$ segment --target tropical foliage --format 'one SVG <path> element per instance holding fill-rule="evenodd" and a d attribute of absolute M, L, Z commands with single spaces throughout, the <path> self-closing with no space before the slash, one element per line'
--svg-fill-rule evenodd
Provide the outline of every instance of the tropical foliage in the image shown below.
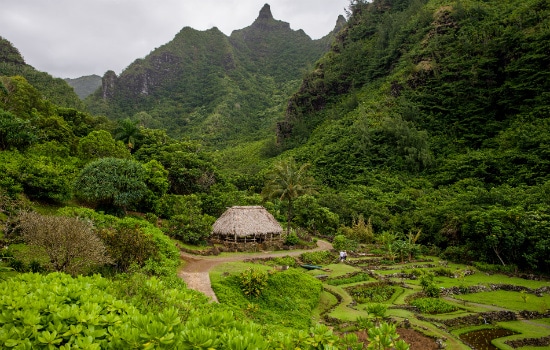
<path fill-rule="evenodd" d="M 7 40 L 0 38 L 0 238 L 9 253 L 19 248 L 37 259 L 23 262 L 10 256 L 13 271 L 2 265 L 0 332 L 0 346 L 19 348 L 112 346 L 116 348 L 171 347 L 180 343 L 185 348 L 290 348 L 317 349 L 344 346 L 331 331 L 319 325 L 312 328 L 309 317 L 321 292 L 321 283 L 294 271 L 257 276 L 231 276 L 216 285 L 220 300 L 234 310 L 218 309 L 174 281 L 180 255 L 173 239 L 198 245 L 207 241 L 212 221 L 231 205 L 263 205 L 290 230 L 327 236 L 337 247 L 350 249 L 375 242 L 387 263 L 414 259 L 425 248 L 451 261 L 471 263 L 492 271 L 550 273 L 550 153 L 550 99 L 550 8 L 547 1 L 351 0 L 347 19 L 329 47 L 326 41 L 312 41 L 272 18 L 268 6 L 255 24 L 228 37 L 215 28 L 202 33 L 185 27 L 172 41 L 131 64 L 119 77 L 113 71 L 104 75 L 105 86 L 86 100 L 88 111 L 65 82 L 33 69 Z M 417 299 L 418 307 L 432 313 L 447 306 L 434 299 L 441 293 L 432 274 L 420 275 L 420 287 L 429 299 Z M 397 286 L 373 284 L 354 288 L 356 300 L 377 302 L 390 299 Z M 389 324 L 368 331 L 372 348 L 404 347 Z M 337 260 L 329 251 L 302 254 L 303 263 L 322 264 Z M 276 321 L 284 334 L 269 333 L 244 319 Z M 62 274 L 19 274 L 28 270 L 39 272 L 100 273 L 108 277 L 72 277 Z M 289 326 L 299 330 L 289 333 L 284 317 L 303 320 Z M 350 336 L 346 348 L 360 348 Z"/>

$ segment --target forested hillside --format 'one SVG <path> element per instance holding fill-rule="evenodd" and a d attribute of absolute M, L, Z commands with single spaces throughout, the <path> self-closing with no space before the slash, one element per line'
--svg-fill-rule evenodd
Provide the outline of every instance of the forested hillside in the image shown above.
<path fill-rule="evenodd" d="M 62 79 L 54 78 L 48 73 L 38 71 L 31 66 L 25 63 L 24 59 L 17 48 L 16 48 L 7 40 L 0 35 L 0 76 L 13 76 L 18 75 L 22 76 L 38 89 L 43 96 L 58 105 L 65 107 L 84 109 L 84 105 L 69 85 Z"/>
<path fill-rule="evenodd" d="M 63 79 L 74 89 L 76 94 L 82 99 L 83 99 L 95 92 L 99 88 L 101 87 L 102 81 L 101 77 L 97 75 L 92 75 L 88 76 L 85 76 L 73 79 L 69 78 Z"/>
<path fill-rule="evenodd" d="M 206 31 L 198 31 L 188 27 L 184 28 L 168 43 L 154 50 L 144 58 L 136 60 L 118 76 L 113 72 L 107 72 L 103 78 L 103 87 L 86 101 L 90 111 L 107 115 L 112 119 L 132 118 L 147 127 L 166 128 L 171 136 L 183 136 L 198 140 L 219 148 L 231 143 L 261 139 L 272 131 L 274 123 L 283 113 L 286 101 L 299 84 L 299 78 L 328 50 L 334 32 L 319 40 L 312 40 L 302 30 L 293 31 L 288 23 L 273 19 L 270 8 L 266 3 L 253 24 L 243 29 L 235 31 L 228 37 L 215 27 Z M 337 28 L 344 24 L 340 18 Z"/>
<path fill-rule="evenodd" d="M 299 90 L 290 100 L 285 119 L 278 127 L 279 150 L 287 150 L 299 160 L 313 164 L 317 180 L 327 187 L 317 201 L 339 215 L 341 222 L 350 224 L 358 214 L 371 219 L 377 231 L 407 232 L 422 230 L 422 244 L 438 246 L 447 258 L 462 260 L 480 259 L 500 264 L 516 264 L 524 268 L 549 272 L 549 208 L 550 172 L 549 134 L 550 48 L 549 5 L 547 1 L 426 1 L 414 0 L 392 1 L 381 0 L 371 2 L 353 1 L 347 27 L 340 33 L 331 51 L 321 59 L 305 78 Z"/>

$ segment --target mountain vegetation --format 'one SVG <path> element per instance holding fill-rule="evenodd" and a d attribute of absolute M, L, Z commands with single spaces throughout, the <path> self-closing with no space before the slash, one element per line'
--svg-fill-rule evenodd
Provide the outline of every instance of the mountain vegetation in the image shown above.
<path fill-rule="evenodd" d="M 177 244 L 206 245 L 213 221 L 231 205 L 263 205 L 300 240 L 318 234 L 346 248 L 377 241 L 389 261 L 417 254 L 421 250 L 455 262 L 481 264 L 509 272 L 550 273 L 550 85 L 550 6 L 546 0 L 373 0 L 351 0 L 346 20 L 338 20 L 337 31 L 317 41 L 273 18 L 267 4 L 252 25 L 226 36 L 215 28 L 202 32 L 184 27 L 173 40 L 132 63 L 120 76 L 107 71 L 101 88 L 82 101 L 65 81 L 35 70 L 7 40 L 0 39 L 0 235 L 3 247 L 0 266 L 21 275 L 0 283 L 0 290 L 10 292 L 10 305 L 28 305 L 24 317 L 15 312 L 0 314 L 0 341 L 12 347 L 72 345 L 95 341 L 128 347 L 170 347 L 177 343 L 193 348 L 213 347 L 209 340 L 216 338 L 221 349 L 238 342 L 283 348 L 289 344 L 307 349 L 334 343 L 333 334 L 321 327 L 288 333 L 286 338 L 249 322 L 246 313 L 254 313 L 254 302 L 246 312 L 230 306 L 212 306 L 185 289 L 175 276 L 179 261 Z M 62 246 L 66 224 L 82 219 L 82 237 L 98 248 L 97 263 L 80 265 L 78 256 L 70 261 L 46 243 L 57 238 Z M 43 294 L 53 282 L 61 292 L 31 301 L 24 299 L 29 287 Z M 44 277 L 28 273 L 56 271 L 97 276 L 73 278 L 55 273 Z M 68 306 L 67 298 L 83 305 L 86 299 L 85 314 Z M 282 174 L 290 172 L 304 181 L 284 183 Z M 91 301 L 83 285 L 100 288 Z M 298 317 L 309 321 L 310 308 Z M 237 279 L 227 281 L 226 288 L 237 286 Z M 45 232 L 30 225 L 38 221 Z"/>
<path fill-rule="evenodd" d="M 328 50 L 334 32 L 319 40 L 312 40 L 301 30 L 293 31 L 288 23 L 273 19 L 270 6 L 266 4 L 261 10 L 258 17 L 251 26 L 235 31 L 228 37 L 215 27 L 206 31 L 199 31 L 185 26 L 170 42 L 154 50 L 144 58 L 138 59 L 118 76 L 112 70 L 103 75 L 103 87 L 85 100 L 90 111 L 108 115 L 113 119 L 132 119 L 147 127 L 167 129 L 170 136 L 190 138 L 216 148 L 222 148 L 231 143 L 264 138 L 272 132 L 274 123 L 283 113 L 285 102 L 298 85 L 303 74 Z M 338 29 L 344 21 L 342 17 L 337 25 Z"/>
<path fill-rule="evenodd" d="M 0 76 L 23 76 L 27 81 L 41 92 L 43 96 L 55 104 L 63 107 L 76 108 L 84 111 L 85 106 L 75 93 L 71 87 L 69 87 L 63 79 L 58 78 L 54 78 L 48 73 L 38 71 L 31 66 L 25 63 L 24 59 L 17 48 L 16 48 L 6 39 L 0 36 Z"/>
<path fill-rule="evenodd" d="M 95 92 L 97 89 L 101 87 L 102 83 L 102 78 L 99 76 L 94 74 L 94 75 L 85 76 L 73 79 L 69 78 L 64 79 L 74 90 L 77 95 L 78 95 L 80 99 L 84 99 L 88 96 Z"/>
<path fill-rule="evenodd" d="M 546 197 L 550 179 L 547 165 L 549 68 L 548 47 L 548 4 L 543 1 L 512 2 L 446 1 L 354 1 L 350 8 L 351 15 L 329 53 L 322 58 L 305 78 L 299 90 L 290 100 L 285 119 L 279 126 L 280 151 L 288 150 L 298 161 L 312 163 L 315 178 L 327 188 L 316 200 L 340 216 L 341 224 L 349 225 L 359 215 L 371 219 L 375 232 L 391 231 L 401 233 L 422 231 L 421 243 L 438 247 L 449 258 L 462 260 L 481 259 L 500 264 L 549 272 L 548 241 L 544 232 L 548 226 L 548 203 Z"/>

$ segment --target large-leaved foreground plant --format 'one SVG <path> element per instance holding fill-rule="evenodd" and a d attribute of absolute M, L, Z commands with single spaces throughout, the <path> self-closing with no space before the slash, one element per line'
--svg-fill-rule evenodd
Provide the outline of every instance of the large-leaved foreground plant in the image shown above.
<path fill-rule="evenodd" d="M 319 324 L 306 330 L 270 333 L 269 326 L 264 328 L 241 318 L 221 304 L 209 304 L 206 298 L 198 297 L 197 292 L 186 289 L 175 289 L 164 286 L 160 280 L 153 278 L 144 283 L 150 291 L 161 292 L 165 307 L 152 312 L 142 305 L 138 308 L 132 302 L 133 298 L 122 300 L 114 296 L 116 291 L 113 282 L 97 275 L 75 278 L 63 273 L 44 275 L 27 273 L 0 282 L 0 349 L 162 349 L 225 350 L 269 349 L 284 350 L 291 349 L 318 350 L 364 349 L 363 344 L 354 336 L 339 338 L 327 327 Z M 397 349 L 408 349 L 402 341 Z"/>

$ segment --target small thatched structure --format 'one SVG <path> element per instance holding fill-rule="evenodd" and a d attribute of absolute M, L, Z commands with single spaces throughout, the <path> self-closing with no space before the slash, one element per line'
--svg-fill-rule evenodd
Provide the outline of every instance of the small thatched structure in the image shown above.
<path fill-rule="evenodd" d="M 260 242 L 280 240 L 283 230 L 281 226 L 271 214 L 263 206 L 233 206 L 224 212 L 213 225 L 212 238 L 222 241 L 251 243 L 253 242 L 262 243 Z"/>

